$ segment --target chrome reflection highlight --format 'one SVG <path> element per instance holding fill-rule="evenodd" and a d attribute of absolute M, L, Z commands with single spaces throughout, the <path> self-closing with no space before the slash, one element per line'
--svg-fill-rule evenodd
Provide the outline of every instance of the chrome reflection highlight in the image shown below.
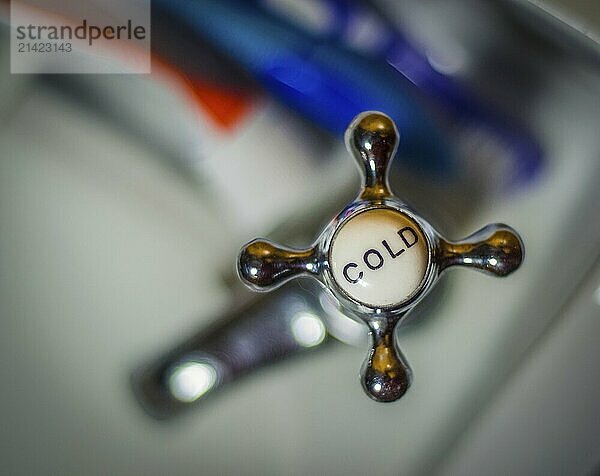
<path fill-rule="evenodd" d="M 301 312 L 292 317 L 291 326 L 292 333 L 297 343 L 304 347 L 313 347 L 320 344 L 325 339 L 326 333 L 326 329 L 321 319 L 315 314 L 308 312 Z"/>
<path fill-rule="evenodd" d="M 345 344 L 361 347 L 368 345 L 369 337 L 367 328 L 356 320 L 348 316 L 342 312 L 327 292 L 321 292 L 319 296 L 319 302 L 324 312 L 323 315 L 326 320 L 326 326 L 329 334 Z"/>
<path fill-rule="evenodd" d="M 188 361 L 179 365 L 172 370 L 168 379 L 168 386 L 171 393 L 177 400 L 187 403 L 194 402 L 207 392 L 212 389 L 217 382 L 217 371 L 213 365 L 204 361 Z"/>
<path fill-rule="evenodd" d="M 165 419 L 173 417 L 219 395 L 220 391 L 227 387 L 234 387 L 239 382 L 265 367 L 274 364 L 280 364 L 287 360 L 316 350 L 333 343 L 326 329 L 326 313 L 320 303 L 320 296 L 325 293 L 317 283 L 305 282 L 285 286 L 269 295 L 264 295 L 241 306 L 237 304 L 211 320 L 213 324 L 201 328 L 198 332 L 164 354 L 138 367 L 131 375 L 131 384 L 139 402 L 148 414 L 157 419 Z"/>

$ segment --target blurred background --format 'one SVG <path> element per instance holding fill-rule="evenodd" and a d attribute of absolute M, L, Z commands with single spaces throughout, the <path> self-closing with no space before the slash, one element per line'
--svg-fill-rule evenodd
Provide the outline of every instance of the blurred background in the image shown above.
<path fill-rule="evenodd" d="M 9 2 L 0 2 L 0 366 L 1 378 L 0 472 L 7 474 L 150 474 L 255 475 L 304 474 L 361 475 L 597 474 L 600 470 L 600 346 L 600 7 L 595 1 L 356 0 L 154 0 L 151 13 L 151 74 L 10 74 Z M 397 338 L 416 376 L 407 395 L 393 404 L 376 404 L 363 394 L 356 375 L 366 349 L 366 330 L 327 305 L 320 289 L 302 281 L 261 297 L 242 289 L 233 270 L 240 245 L 260 235 L 305 247 L 322 227 L 357 192 L 358 174 L 340 139 L 355 113 L 376 109 L 395 119 L 402 137 L 391 179 L 395 191 L 450 238 L 460 238 L 490 222 L 505 222 L 521 232 L 527 253 L 522 269 L 505 281 L 461 270 L 446 274 L 441 285 L 398 330 Z M 127 62 L 127 53 L 111 51 L 102 61 Z M 103 3 L 88 1 L 91 10 Z"/>

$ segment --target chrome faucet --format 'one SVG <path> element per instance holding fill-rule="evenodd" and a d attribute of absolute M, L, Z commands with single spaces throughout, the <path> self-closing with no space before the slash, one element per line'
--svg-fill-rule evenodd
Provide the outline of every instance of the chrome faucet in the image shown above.
<path fill-rule="evenodd" d="M 399 136 L 395 125 L 389 117 L 379 112 L 366 112 L 358 115 L 350 124 L 345 135 L 347 149 L 357 162 L 362 176 L 362 186 L 356 199 L 347 205 L 325 228 L 311 247 L 304 249 L 291 249 L 266 240 L 254 240 L 243 247 L 238 258 L 238 272 L 244 283 L 254 290 L 269 291 L 298 276 L 312 276 L 326 289 L 331 300 L 347 315 L 366 323 L 372 337 L 372 344 L 361 370 L 362 385 L 367 394 L 376 401 L 389 402 L 399 399 L 410 387 L 411 371 L 395 342 L 393 334 L 398 323 L 430 292 L 445 270 L 456 265 L 471 267 L 499 277 L 507 276 L 520 266 L 524 252 L 522 240 L 513 229 L 503 224 L 490 224 L 461 241 L 448 241 L 409 206 L 394 195 L 388 184 L 388 170 L 397 148 Z"/>
<path fill-rule="evenodd" d="M 506 225 L 490 224 L 462 241 L 447 241 L 429 223 L 393 194 L 388 184 L 387 173 L 398 143 L 398 133 L 393 122 L 384 113 L 368 112 L 360 115 L 351 123 L 346 134 L 346 145 L 361 169 L 362 186 L 357 198 L 345 207 L 325 228 L 312 247 L 302 250 L 283 247 L 266 240 L 254 240 L 242 248 L 238 260 L 238 274 L 247 286 L 258 291 L 275 291 L 227 313 L 214 324 L 152 362 L 137 369 L 132 376 L 132 383 L 139 400 L 148 413 L 157 418 L 168 418 L 206 399 L 221 389 L 258 369 L 332 344 L 331 334 L 348 343 L 362 345 L 369 334 L 373 343 L 361 370 L 362 384 L 367 394 L 376 401 L 387 402 L 400 398 L 410 386 L 411 371 L 395 342 L 394 330 L 433 289 L 443 271 L 454 265 L 472 267 L 496 276 L 506 276 L 518 268 L 523 260 L 523 244 L 517 233 Z M 317 278 L 303 280 L 302 285 L 284 283 L 301 276 Z"/>
<path fill-rule="evenodd" d="M 330 346 L 333 342 L 326 329 L 327 311 L 323 306 L 328 304 L 322 299 L 323 290 L 311 282 L 300 285 L 295 284 L 283 287 L 270 296 L 264 296 L 225 314 L 209 327 L 153 361 L 138 368 L 132 375 L 132 382 L 137 398 L 148 413 L 158 419 L 170 418 L 208 398 L 230 384 L 252 373 L 256 369 L 322 348 Z M 355 334 L 362 331 L 350 325 L 347 331 Z"/>

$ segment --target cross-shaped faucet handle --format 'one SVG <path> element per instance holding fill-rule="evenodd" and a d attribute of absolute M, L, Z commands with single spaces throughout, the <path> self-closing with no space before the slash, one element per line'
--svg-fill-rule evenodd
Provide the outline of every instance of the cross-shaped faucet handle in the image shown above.
<path fill-rule="evenodd" d="M 524 250 L 521 239 L 512 228 L 501 224 L 488 225 L 463 240 L 447 241 L 432 226 L 392 193 L 388 184 L 388 169 L 397 147 L 399 136 L 394 123 L 388 116 L 378 112 L 366 112 L 358 115 L 347 128 L 345 139 L 347 148 L 358 164 L 362 177 L 362 186 L 358 197 L 346 206 L 325 228 L 312 246 L 306 249 L 287 248 L 266 240 L 254 240 L 243 247 L 238 258 L 238 271 L 241 278 L 252 290 L 269 291 L 298 276 L 306 275 L 316 278 L 329 292 L 344 313 L 368 324 L 372 338 L 372 345 L 361 371 L 362 384 L 368 395 L 376 401 L 387 402 L 400 398 L 410 386 L 411 372 L 395 343 L 394 330 L 399 321 L 431 290 L 444 270 L 455 265 L 471 267 L 501 277 L 508 275 L 521 265 Z"/>

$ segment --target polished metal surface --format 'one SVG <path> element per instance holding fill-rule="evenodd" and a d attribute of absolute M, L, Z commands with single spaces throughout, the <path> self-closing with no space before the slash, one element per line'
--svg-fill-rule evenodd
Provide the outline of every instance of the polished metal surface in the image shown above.
<path fill-rule="evenodd" d="M 305 275 L 314 277 L 327 289 L 337 306 L 346 314 L 367 324 L 373 342 L 361 371 L 362 384 L 367 394 L 376 401 L 387 402 L 399 399 L 410 386 L 411 372 L 395 342 L 393 334 L 396 326 L 432 288 L 446 269 L 453 266 L 471 267 L 498 276 L 505 276 L 516 270 L 522 262 L 524 250 L 522 240 L 514 230 L 503 224 L 490 224 L 461 241 L 448 241 L 409 206 L 394 195 L 388 184 L 388 170 L 398 144 L 399 134 L 392 120 L 383 113 L 365 112 L 357 116 L 348 127 L 345 137 L 348 150 L 358 163 L 362 178 L 362 186 L 356 199 L 345 207 L 325 228 L 314 244 L 306 249 L 291 249 L 266 240 L 254 240 L 243 247 L 238 258 L 238 271 L 242 281 L 254 290 L 269 291 L 298 276 Z M 336 237 L 341 229 L 361 214 L 369 212 L 373 215 L 373 210 L 386 210 L 398 220 L 404 220 L 415 225 L 410 229 L 412 241 L 403 236 L 403 229 L 396 230 L 406 247 L 394 252 L 387 240 L 379 240 L 389 255 L 370 247 L 363 255 L 365 274 L 359 273 L 355 279 L 346 274 L 350 267 L 356 272 L 360 264 L 351 262 L 346 265 L 342 274 L 336 270 L 332 257 L 333 249 L 342 247 Z M 369 246 L 368 240 L 380 239 L 381 230 L 367 224 L 364 229 L 357 230 L 356 238 L 344 238 L 344 247 L 356 247 L 362 251 L 362 245 Z M 408 276 L 419 284 L 401 293 L 394 291 L 394 287 Z M 400 274 L 384 281 L 375 279 L 384 272 L 389 273 L 392 266 L 402 270 Z M 407 256 L 411 256 L 416 266 L 406 267 Z M 420 250 L 426 258 L 420 260 L 413 255 Z M 374 298 L 365 299 L 363 286 Z"/>
<path fill-rule="evenodd" d="M 302 285 L 291 284 L 278 290 L 272 295 L 254 300 L 217 318 L 213 326 L 202 330 L 175 348 L 141 366 L 132 374 L 131 381 L 137 398 L 148 414 L 158 419 L 166 419 L 179 415 L 183 411 L 204 402 L 230 385 L 269 365 L 329 346 L 333 341 L 327 333 L 325 312 L 321 304 L 322 289 L 309 282 Z"/>

